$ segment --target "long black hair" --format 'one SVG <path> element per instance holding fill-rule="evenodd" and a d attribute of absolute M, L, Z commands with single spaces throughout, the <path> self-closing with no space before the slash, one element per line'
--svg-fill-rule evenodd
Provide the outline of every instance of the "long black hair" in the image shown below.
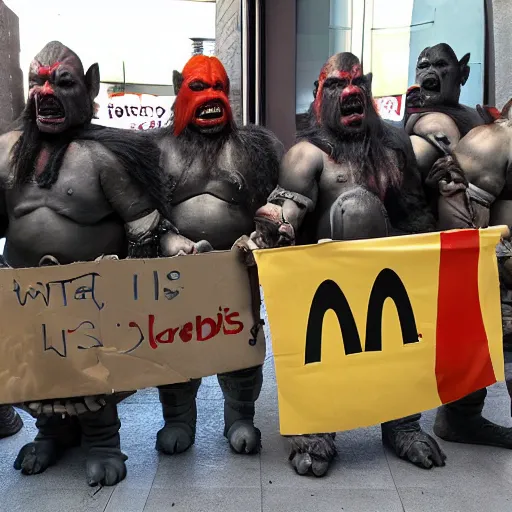
<path fill-rule="evenodd" d="M 22 132 L 11 151 L 13 186 L 21 186 L 34 179 L 37 159 L 45 142 L 49 142 L 49 153 L 43 170 L 35 178 L 36 183 L 42 188 L 51 188 L 57 180 L 64 157 L 71 142 L 90 141 L 101 144 L 116 157 L 126 172 L 153 200 L 155 207 L 165 214 L 175 185 L 169 174 L 165 174 L 160 164 L 160 150 L 145 134 L 137 131 L 112 128 L 89 123 L 79 127 L 70 129 L 60 134 L 45 134 L 39 130 L 35 121 L 34 103 L 30 101 L 19 120 L 18 127 Z"/>

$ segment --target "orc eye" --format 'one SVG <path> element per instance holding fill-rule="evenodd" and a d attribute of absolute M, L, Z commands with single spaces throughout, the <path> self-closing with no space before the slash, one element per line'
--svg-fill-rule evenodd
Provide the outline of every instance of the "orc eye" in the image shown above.
<path fill-rule="evenodd" d="M 69 87 L 73 86 L 75 82 L 69 73 L 64 73 L 59 77 L 58 81 L 58 85 L 61 87 Z"/>
<path fill-rule="evenodd" d="M 189 88 L 193 91 L 197 92 L 202 91 L 206 89 L 206 84 L 200 81 L 194 81 L 189 84 Z"/>
<path fill-rule="evenodd" d="M 420 69 L 424 69 L 428 68 L 430 64 L 429 63 L 428 61 L 423 61 L 419 63 L 418 68 Z"/>
<path fill-rule="evenodd" d="M 74 85 L 74 83 L 72 79 L 61 79 L 59 82 L 59 86 L 64 87 L 70 87 Z"/>

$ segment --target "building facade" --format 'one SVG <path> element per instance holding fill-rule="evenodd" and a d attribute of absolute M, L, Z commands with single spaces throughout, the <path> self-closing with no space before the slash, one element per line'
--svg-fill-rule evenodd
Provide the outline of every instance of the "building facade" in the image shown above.
<path fill-rule="evenodd" d="M 264 124 L 274 131 L 288 148 L 293 142 L 298 121 L 307 109 L 312 97 L 313 84 L 323 63 L 332 54 L 339 51 L 351 51 L 362 59 L 365 72 L 372 71 L 374 75 L 374 96 L 390 98 L 385 104 L 391 110 L 399 104 L 400 97 L 414 81 L 414 68 L 417 55 L 426 46 L 444 41 L 452 45 L 459 57 L 470 51 L 471 76 L 463 90 L 462 101 L 471 105 L 482 103 L 503 106 L 512 94 L 512 89 L 509 84 L 512 71 L 511 44 L 508 31 L 512 21 L 512 2 L 507 0 L 216 0 L 216 40 L 192 40 L 191 52 L 215 53 L 224 63 L 231 80 L 231 97 L 235 119 L 240 123 L 254 122 Z M 17 17 L 0 1 L 0 129 L 20 114 L 23 104 L 22 74 L 19 65 L 19 26 Z M 172 96 L 172 84 L 165 88 L 148 87 L 143 90 L 123 91 Z"/>
<path fill-rule="evenodd" d="M 20 52 L 19 21 L 17 16 L 0 0 L 0 132 L 8 126 L 12 121 L 18 117 L 24 106 L 23 87 L 23 76 L 20 66 L 19 56 Z"/>

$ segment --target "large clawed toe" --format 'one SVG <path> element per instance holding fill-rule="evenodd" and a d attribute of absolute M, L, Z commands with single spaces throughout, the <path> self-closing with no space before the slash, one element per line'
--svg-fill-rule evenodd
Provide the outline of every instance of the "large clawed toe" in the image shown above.
<path fill-rule="evenodd" d="M 261 449 L 261 432 L 251 423 L 241 421 L 237 421 L 229 429 L 226 436 L 228 439 L 231 447 L 236 453 L 243 454 L 251 454 L 258 453 Z"/>
<path fill-rule="evenodd" d="M 165 454 L 170 455 L 182 453 L 189 449 L 194 443 L 194 435 L 192 430 L 187 424 L 174 424 L 170 423 L 165 425 L 157 434 L 157 439 L 155 449 Z"/>
<path fill-rule="evenodd" d="M 290 437 L 292 450 L 289 458 L 291 463 L 298 475 L 306 475 L 311 474 L 318 477 L 321 477 L 326 475 L 330 466 L 336 455 L 335 438 L 333 434 L 316 434 L 318 435 L 296 436 Z"/>
<path fill-rule="evenodd" d="M 14 469 L 19 470 L 26 475 L 35 475 L 43 472 L 49 467 L 55 464 L 58 458 L 58 449 L 55 443 L 49 440 L 43 441 L 36 441 L 26 444 L 20 451 L 14 463 Z"/>
<path fill-rule="evenodd" d="M 435 467 L 445 466 L 446 456 L 437 442 L 434 438 L 419 428 L 409 430 L 391 429 L 384 429 L 384 440 L 395 452 L 399 457 L 412 463 L 419 467 L 426 469 L 431 469 Z"/>
<path fill-rule="evenodd" d="M 86 467 L 86 476 L 88 485 L 92 487 L 99 485 L 106 486 L 113 486 L 120 482 L 126 477 L 127 471 L 125 462 L 128 458 L 120 452 L 115 454 L 111 453 L 92 452 L 87 456 Z"/>

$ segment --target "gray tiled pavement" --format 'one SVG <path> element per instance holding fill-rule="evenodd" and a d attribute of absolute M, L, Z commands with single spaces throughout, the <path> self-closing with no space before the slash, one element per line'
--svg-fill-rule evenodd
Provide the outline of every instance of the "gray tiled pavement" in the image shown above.
<path fill-rule="evenodd" d="M 442 443 L 449 458 L 447 467 L 430 471 L 418 469 L 400 460 L 383 448 L 380 439 L 380 429 L 376 427 L 343 433 L 338 435 L 339 459 L 325 479 L 298 477 L 288 465 L 286 443 L 279 436 L 273 361 L 269 356 L 265 366 L 266 379 L 258 408 L 257 423 L 262 429 L 264 448 L 260 456 L 238 456 L 231 453 L 222 434 L 222 396 L 215 378 L 205 379 L 199 393 L 199 417 L 197 442 L 189 452 L 175 457 L 160 456 L 154 449 L 155 433 L 162 425 L 157 394 L 152 389 L 139 392 L 120 405 L 123 450 L 129 455 L 127 479 L 115 488 L 91 489 L 85 483 L 82 453 L 78 450 L 67 455 L 60 463 L 42 475 L 27 478 L 11 468 L 18 449 L 34 435 L 33 420 L 24 415 L 25 427 L 17 436 L 0 441 L 0 512 L 209 512 L 478 512 L 512 512 L 512 452 L 498 449 Z M 492 419 L 511 425 L 508 398 L 504 385 L 498 384 L 490 390 L 485 413 Z M 431 431 L 433 412 L 424 414 L 424 425 Z"/>

